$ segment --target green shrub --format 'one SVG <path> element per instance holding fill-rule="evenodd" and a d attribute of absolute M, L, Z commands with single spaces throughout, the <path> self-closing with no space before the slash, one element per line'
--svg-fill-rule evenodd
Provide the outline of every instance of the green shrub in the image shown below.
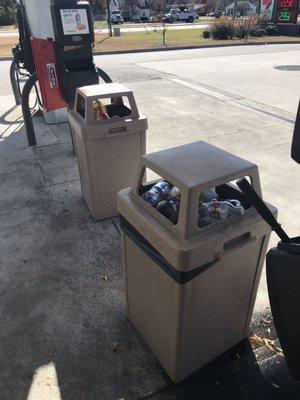
<path fill-rule="evenodd" d="M 0 10 L 0 26 L 5 25 L 9 25 L 13 24 L 14 21 L 12 16 L 8 14 L 3 11 Z"/>
<path fill-rule="evenodd" d="M 278 29 L 276 25 L 270 24 L 267 27 L 266 25 L 265 31 L 266 29 L 266 34 L 271 36 L 274 35 L 278 35 Z"/>
<path fill-rule="evenodd" d="M 239 39 L 244 39 L 248 37 L 249 35 L 249 25 L 242 20 L 236 22 L 235 27 L 234 35 Z"/>
<path fill-rule="evenodd" d="M 205 29 L 202 33 L 202 37 L 205 39 L 207 39 L 211 37 L 211 35 L 210 31 L 206 30 Z"/>
<path fill-rule="evenodd" d="M 13 0 L 0 0 L 0 25 L 9 25 L 13 23 L 14 21 L 14 5 Z"/>
<path fill-rule="evenodd" d="M 252 17 L 255 22 L 255 25 L 259 28 L 265 29 L 268 26 L 269 22 L 266 16 L 261 15 L 257 15 Z"/>
<path fill-rule="evenodd" d="M 234 37 L 235 29 L 234 21 L 226 17 L 222 17 L 216 21 L 212 24 L 211 31 L 212 37 L 215 39 L 223 39 L 223 40 L 227 39 L 231 39 Z"/>
<path fill-rule="evenodd" d="M 257 30 L 253 32 L 253 36 L 256 37 L 261 37 L 267 35 L 267 33 L 265 29 L 260 28 L 258 29 Z"/>

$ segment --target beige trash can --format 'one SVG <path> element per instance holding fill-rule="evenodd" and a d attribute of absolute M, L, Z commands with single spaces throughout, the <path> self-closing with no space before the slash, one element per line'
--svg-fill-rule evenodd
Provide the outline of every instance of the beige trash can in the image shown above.
<path fill-rule="evenodd" d="M 92 85 L 77 89 L 74 110 L 69 111 L 69 119 L 73 134 L 75 149 L 78 161 L 83 197 L 93 218 L 97 220 L 111 217 L 117 215 L 117 192 L 121 189 L 130 185 L 138 167 L 140 156 L 146 152 L 146 141 L 147 119 L 139 114 L 132 91 L 117 82 L 108 84 Z M 99 104 L 105 108 L 104 118 L 99 119 Z"/>
<path fill-rule="evenodd" d="M 270 234 L 270 229 L 234 184 L 226 184 L 242 177 L 249 176 L 256 191 L 261 193 L 257 166 L 202 141 L 142 156 L 137 175 L 132 188 L 123 189 L 118 195 L 118 209 L 121 216 L 123 258 L 125 277 L 127 312 L 129 318 L 173 381 L 178 382 L 214 359 L 247 337 L 257 291 Z M 174 224 L 143 200 L 142 195 L 150 186 L 142 182 L 146 167 L 181 190 L 181 196 L 178 223 Z M 240 200 L 246 210 L 244 214 L 228 218 L 202 228 L 198 227 L 198 213 L 199 195 L 205 189 L 215 187 L 219 196 Z M 270 206 L 275 215 L 276 209 Z"/>

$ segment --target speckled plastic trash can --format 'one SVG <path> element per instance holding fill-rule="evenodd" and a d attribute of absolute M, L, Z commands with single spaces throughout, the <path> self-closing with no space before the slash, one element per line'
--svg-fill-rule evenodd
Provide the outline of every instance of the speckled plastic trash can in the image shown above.
<path fill-rule="evenodd" d="M 256 191 L 261 194 L 258 166 L 204 142 L 203 141 L 142 156 L 133 186 L 118 193 L 118 209 L 121 216 L 123 261 L 125 277 L 127 312 L 129 318 L 173 381 L 179 382 L 247 337 L 257 291 L 270 234 L 270 228 L 250 205 L 236 186 L 228 183 L 245 176 L 249 176 Z M 142 199 L 141 194 L 146 184 L 142 184 L 145 167 L 180 188 L 181 202 L 178 224 L 173 224 Z M 240 199 L 247 209 L 244 215 L 234 216 L 203 228 L 198 228 L 198 209 L 199 195 L 205 188 L 217 187 L 218 192 L 225 192 L 232 198 Z M 277 210 L 270 205 L 273 214 Z"/>
<path fill-rule="evenodd" d="M 92 217 L 96 220 L 117 216 L 117 194 L 119 190 L 132 184 L 132 179 L 136 172 L 141 155 L 146 152 L 146 141 L 147 119 L 139 114 L 132 91 L 117 82 L 99 85 L 91 85 L 77 89 L 74 110 L 69 111 L 69 119 L 73 134 L 75 151 L 77 156 L 83 197 Z M 111 102 L 107 107 L 108 114 L 113 116 L 109 119 L 96 120 L 94 113 L 94 101 L 111 98 Z M 123 99 L 127 99 L 128 106 L 124 104 Z"/>

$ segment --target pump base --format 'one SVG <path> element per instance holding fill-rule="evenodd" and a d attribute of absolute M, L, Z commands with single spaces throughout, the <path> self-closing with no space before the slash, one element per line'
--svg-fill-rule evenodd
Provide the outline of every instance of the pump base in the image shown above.
<path fill-rule="evenodd" d="M 68 114 L 68 110 L 65 106 L 65 108 L 62 108 L 51 111 L 46 112 L 48 111 L 43 110 L 43 113 L 46 125 L 47 124 L 53 124 L 64 123 L 69 122 Z"/>
<path fill-rule="evenodd" d="M 300 26 L 296 24 L 277 24 L 279 36 L 280 35 L 287 35 L 296 36 L 300 34 Z"/>

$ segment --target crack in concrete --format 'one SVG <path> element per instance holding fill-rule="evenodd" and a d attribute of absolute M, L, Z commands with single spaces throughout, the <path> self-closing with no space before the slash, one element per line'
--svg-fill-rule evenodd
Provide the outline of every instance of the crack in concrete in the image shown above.
<path fill-rule="evenodd" d="M 117 223 L 113 217 L 111 220 L 113 225 L 121 237 L 121 232 Z"/>

